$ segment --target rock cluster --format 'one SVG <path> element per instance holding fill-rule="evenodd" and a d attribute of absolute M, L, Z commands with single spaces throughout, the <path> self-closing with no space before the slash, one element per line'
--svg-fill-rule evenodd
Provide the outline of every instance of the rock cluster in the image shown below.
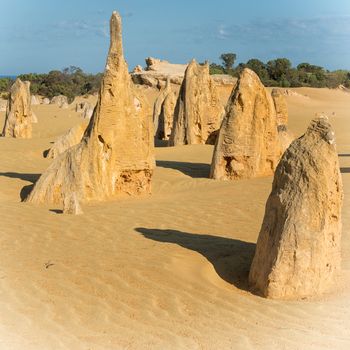
<path fill-rule="evenodd" d="M 334 133 L 331 126 L 326 118 L 316 118 L 311 123 L 306 133 L 300 138 L 294 141 L 284 154 L 276 170 L 271 193 L 266 204 L 265 214 L 249 276 L 251 287 L 266 297 L 273 298 L 300 298 L 314 296 L 329 291 L 334 283 L 334 278 L 341 267 L 341 211 L 343 195 L 342 183 L 334 137 Z"/>
<path fill-rule="evenodd" d="M 256 74 L 251 70 L 246 68 L 242 72 L 236 86 L 231 95 L 226 108 L 226 112 L 218 136 L 214 151 L 211 167 L 210 177 L 215 179 L 228 180 L 232 180 L 272 175 L 276 167 L 281 156 L 282 152 L 278 136 L 276 114 L 271 95 L 265 88 Z"/>
<path fill-rule="evenodd" d="M 145 85 L 157 88 L 161 88 L 165 86 L 168 79 L 173 84 L 181 85 L 187 65 L 170 63 L 167 61 L 149 57 L 145 59 L 147 67 L 144 71 L 140 65 L 136 66 L 131 75 L 133 80 L 135 84 Z"/>
<path fill-rule="evenodd" d="M 73 192 L 78 202 L 89 200 L 101 200 L 122 194 L 132 195 L 150 193 L 151 187 L 151 179 L 154 165 L 153 142 L 153 132 L 151 116 L 144 113 L 143 102 L 135 97 L 133 85 L 130 78 L 127 65 L 124 59 L 122 43 L 121 18 L 118 13 L 113 12 L 110 22 L 110 29 L 111 41 L 107 61 L 96 108 L 88 126 L 80 143 L 70 148 L 54 160 L 51 165 L 42 175 L 27 198 L 27 201 L 37 203 L 43 202 L 60 203 L 69 202 Z"/>
<path fill-rule="evenodd" d="M 223 115 L 224 109 L 219 101 L 216 87 L 209 74 L 209 64 L 200 65 L 193 59 L 188 66 L 185 73 L 185 77 L 181 86 L 174 113 L 174 121 L 169 143 L 172 146 L 190 144 L 205 144 L 212 133 L 219 129 Z"/>
<path fill-rule="evenodd" d="M 3 129 L 2 135 L 7 137 L 24 138 L 32 138 L 32 124 L 33 120 L 36 121 L 36 118 L 32 111 L 31 106 L 30 86 L 30 82 L 22 82 L 18 77 L 13 85 L 12 85 L 7 105 L 4 128 Z"/>

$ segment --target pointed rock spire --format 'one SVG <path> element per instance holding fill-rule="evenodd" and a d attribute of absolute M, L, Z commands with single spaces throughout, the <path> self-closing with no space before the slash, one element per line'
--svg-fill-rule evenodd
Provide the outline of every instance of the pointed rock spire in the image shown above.
<path fill-rule="evenodd" d="M 185 76 L 182 83 L 174 114 L 174 121 L 169 143 L 170 146 L 190 144 L 205 144 L 211 133 L 219 129 L 221 121 L 223 108 L 219 101 L 215 84 L 209 74 L 209 65 L 207 62 L 203 65 L 198 64 L 195 60 L 192 60 L 185 71 Z"/>
<path fill-rule="evenodd" d="M 56 158 L 48 169 L 42 174 L 26 201 L 35 203 L 46 202 L 62 203 L 74 193 L 77 201 L 96 200 L 101 200 L 122 194 L 134 195 L 144 193 L 151 193 L 151 179 L 154 165 L 153 142 L 153 130 L 150 116 L 146 114 L 143 103 L 137 99 L 128 71 L 127 65 L 124 59 L 122 45 L 122 31 L 121 18 L 117 12 L 113 12 L 110 22 L 110 47 L 107 59 L 106 67 L 102 81 L 97 104 L 88 126 L 80 143 L 70 148 L 60 156 Z"/>
<path fill-rule="evenodd" d="M 279 161 L 282 151 L 278 140 L 277 129 L 276 114 L 271 95 L 265 88 L 256 74 L 252 70 L 245 68 L 241 74 L 238 82 L 230 97 L 226 108 L 226 112 L 219 133 L 215 147 L 211 167 L 210 178 L 225 180 L 232 180 L 272 175 Z"/>

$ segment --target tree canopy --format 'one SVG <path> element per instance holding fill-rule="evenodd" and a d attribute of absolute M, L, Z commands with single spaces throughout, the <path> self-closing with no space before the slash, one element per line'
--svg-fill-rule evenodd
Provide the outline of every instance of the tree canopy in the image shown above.
<path fill-rule="evenodd" d="M 81 68 L 75 66 L 71 66 L 60 70 L 53 70 L 46 74 L 41 74 L 33 73 L 23 74 L 18 76 L 22 81 L 31 81 L 31 93 L 41 95 L 50 98 L 61 94 L 68 97 L 69 101 L 73 100 L 75 96 L 97 92 L 101 83 L 102 72 L 95 75 L 84 73 Z M 14 79 L 4 78 L 0 80 L 0 92 L 4 92 L 9 91 Z"/>
<path fill-rule="evenodd" d="M 340 85 L 350 88 L 350 72 L 345 70 L 328 71 L 322 67 L 305 62 L 298 64 L 297 67 L 293 67 L 291 61 L 286 58 L 276 58 L 265 63 L 256 58 L 249 59 L 246 63 L 240 63 L 234 68 L 228 68 L 227 62 L 223 58 L 224 56 L 227 60 L 228 54 L 222 54 L 220 58 L 223 64 L 221 65 L 214 63 L 210 64 L 210 74 L 229 74 L 238 77 L 241 71 L 245 68 L 249 68 L 257 74 L 265 86 L 296 87 L 306 86 L 307 87 L 323 87 L 334 88 Z M 233 54 L 234 58 L 233 63 L 235 60 L 237 55 Z"/>

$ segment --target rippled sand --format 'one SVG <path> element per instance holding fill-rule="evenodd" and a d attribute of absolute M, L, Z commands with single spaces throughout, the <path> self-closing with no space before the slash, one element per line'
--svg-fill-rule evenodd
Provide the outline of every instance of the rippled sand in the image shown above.
<path fill-rule="evenodd" d="M 54 106 L 33 106 L 40 122 L 34 128 L 34 138 L 30 140 L 0 139 L 0 207 L 1 221 L 0 248 L 0 349 L 10 350 L 65 349 L 73 350 L 122 349 L 316 349 L 350 349 L 350 114 L 350 94 L 338 91 L 305 88 L 294 90 L 304 96 L 289 96 L 290 128 L 297 136 L 304 132 L 310 120 L 318 113 L 326 113 L 335 127 L 344 183 L 345 199 L 343 214 L 343 280 L 336 285 L 334 294 L 312 301 L 282 302 L 263 299 L 247 292 L 247 276 L 264 211 L 264 206 L 271 187 L 272 177 L 233 182 L 222 182 L 207 179 L 213 147 L 206 145 L 156 149 L 157 166 L 153 182 L 153 195 L 149 196 L 83 205 L 84 216 L 69 216 L 60 214 L 60 207 L 50 206 L 39 207 L 21 202 L 21 198 L 50 162 L 41 155 L 56 137 L 80 120 L 74 109 L 60 110 Z M 2 126 L 4 115 L 1 111 L 0 122 Z"/>

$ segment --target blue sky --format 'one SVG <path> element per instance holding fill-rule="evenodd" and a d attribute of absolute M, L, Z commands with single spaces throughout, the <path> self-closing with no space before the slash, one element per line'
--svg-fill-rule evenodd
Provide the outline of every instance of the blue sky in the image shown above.
<path fill-rule="evenodd" d="M 76 65 L 88 72 L 103 71 L 108 45 L 108 23 L 112 10 L 119 10 L 123 19 L 124 52 L 130 69 L 139 64 L 144 65 L 144 58 L 148 56 L 158 57 L 177 63 L 185 63 L 194 58 L 201 61 L 219 62 L 219 55 L 224 52 L 236 52 L 238 62 L 244 62 L 250 58 L 258 58 L 264 61 L 279 57 L 289 57 L 295 65 L 305 61 L 332 69 L 342 68 L 350 70 L 350 0 L 223 0 L 217 1 L 207 0 L 38 0 L 0 0 L 1 17 L 0 24 L 0 74 L 18 74 L 28 72 L 47 72 L 53 69 L 61 69 L 70 65 Z"/>

